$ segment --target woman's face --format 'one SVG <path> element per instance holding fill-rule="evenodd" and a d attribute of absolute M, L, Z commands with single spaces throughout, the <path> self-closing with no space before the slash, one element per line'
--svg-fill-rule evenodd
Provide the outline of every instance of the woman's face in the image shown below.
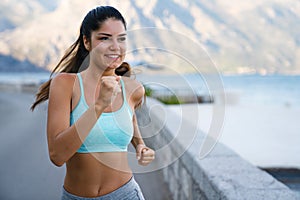
<path fill-rule="evenodd" d="M 97 30 L 91 33 L 91 38 L 89 46 L 90 50 L 90 62 L 103 70 L 109 70 L 114 69 L 120 66 L 123 61 L 125 57 L 126 49 L 126 32 L 125 28 L 123 24 L 120 20 L 110 18 L 103 22 L 101 27 Z"/>

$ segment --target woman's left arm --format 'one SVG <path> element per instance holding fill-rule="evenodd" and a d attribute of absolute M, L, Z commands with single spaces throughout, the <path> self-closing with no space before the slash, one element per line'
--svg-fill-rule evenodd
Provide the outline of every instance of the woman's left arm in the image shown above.
<path fill-rule="evenodd" d="M 140 165 L 144 165 L 145 166 L 147 165 L 154 160 L 155 156 L 155 151 L 150 148 L 146 146 L 140 133 L 137 122 L 136 116 L 134 113 L 133 120 L 133 125 L 134 129 L 133 138 L 131 142 L 135 148 L 136 150 L 136 156 Z"/>
<path fill-rule="evenodd" d="M 134 112 L 133 119 L 133 126 L 134 130 L 133 137 L 131 142 L 134 147 L 136 150 L 136 156 L 140 165 L 144 165 L 145 166 L 152 162 L 154 160 L 155 156 L 155 151 L 150 148 L 146 146 L 141 135 L 138 125 L 137 120 L 135 113 Z M 143 100 L 145 92 L 143 87 L 139 82 L 138 86 L 134 87 L 136 88 L 133 93 L 132 98 L 131 98 L 134 103 L 135 107 L 135 110 L 140 105 Z"/>

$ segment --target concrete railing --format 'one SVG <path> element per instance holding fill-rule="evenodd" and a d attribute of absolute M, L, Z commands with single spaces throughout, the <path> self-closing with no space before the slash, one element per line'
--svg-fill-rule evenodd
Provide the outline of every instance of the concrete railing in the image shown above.
<path fill-rule="evenodd" d="M 239 155 L 221 143 L 217 143 L 211 152 L 201 160 L 199 157 L 199 149 L 206 137 L 205 133 L 190 125 L 186 116 L 182 118 L 173 113 L 168 108 L 157 101 L 152 99 L 147 99 L 146 103 L 137 112 L 138 120 L 142 134 L 145 136 L 145 142 L 156 150 L 156 163 L 157 169 L 162 169 L 165 181 L 168 185 L 173 200 L 176 199 L 225 200 L 261 200 L 259 199 L 268 200 L 291 200 L 296 199 L 296 194 L 283 184 L 267 173 L 259 169 L 240 157 Z"/>

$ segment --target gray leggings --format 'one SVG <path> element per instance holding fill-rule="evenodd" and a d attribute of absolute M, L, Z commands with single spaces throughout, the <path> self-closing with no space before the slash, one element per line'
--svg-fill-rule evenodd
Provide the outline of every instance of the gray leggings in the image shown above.
<path fill-rule="evenodd" d="M 140 188 L 136 181 L 135 182 L 134 177 L 132 177 L 128 182 L 116 190 L 115 190 L 112 192 L 102 196 L 93 198 L 80 197 L 69 193 L 63 187 L 63 191 L 61 200 L 144 200 L 144 198 Z"/>

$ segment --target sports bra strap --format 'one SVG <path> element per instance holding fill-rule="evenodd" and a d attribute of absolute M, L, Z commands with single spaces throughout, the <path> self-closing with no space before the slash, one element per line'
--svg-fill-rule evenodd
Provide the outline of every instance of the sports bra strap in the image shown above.
<path fill-rule="evenodd" d="M 82 78 L 80 73 L 77 73 L 78 79 L 79 79 L 80 91 L 80 98 L 83 98 L 84 100 L 84 94 L 83 83 Z"/>
<path fill-rule="evenodd" d="M 124 82 L 122 78 L 120 80 L 122 89 L 123 97 L 123 101 L 127 103 L 126 95 L 126 91 Z"/>

